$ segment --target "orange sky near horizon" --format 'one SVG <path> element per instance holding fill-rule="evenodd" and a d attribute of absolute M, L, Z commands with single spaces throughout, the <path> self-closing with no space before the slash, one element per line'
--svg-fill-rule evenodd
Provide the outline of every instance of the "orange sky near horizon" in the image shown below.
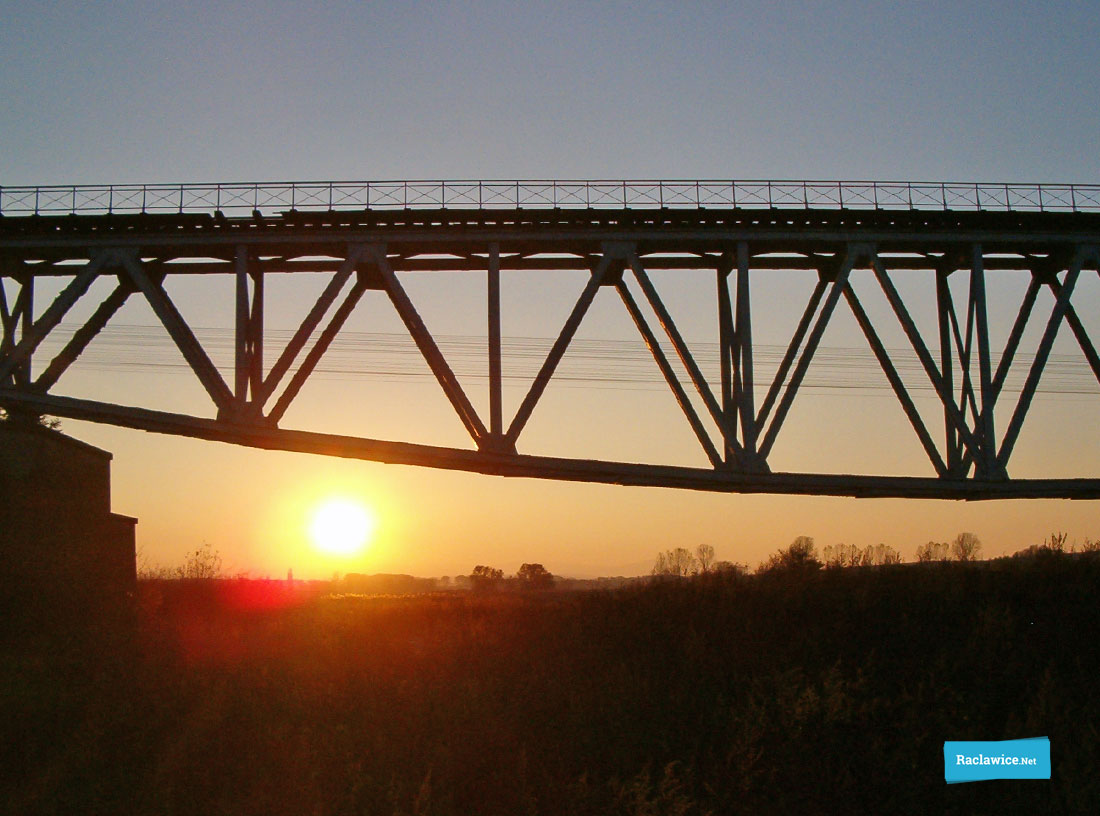
<path fill-rule="evenodd" d="M 22 0 L 5 4 L 0 39 L 3 120 L 0 186 L 365 179 L 775 179 L 1094 183 L 1100 181 L 1099 61 L 1093 59 L 1100 4 L 1075 2 L 791 3 L 360 3 L 63 3 Z M 64 420 L 64 431 L 113 452 L 114 510 L 138 517 L 137 543 L 149 560 L 170 566 L 207 541 L 232 573 L 323 578 L 349 571 L 452 575 L 485 563 L 512 573 L 526 560 L 570 576 L 648 573 L 658 550 L 710 542 L 720 558 L 753 565 L 802 534 L 821 545 L 888 543 L 910 559 L 919 544 L 972 530 L 992 556 L 1012 552 L 1063 530 L 1076 540 L 1100 537 L 1100 502 L 1008 501 L 978 503 L 732 495 L 511 479 L 256 450 Z M 583 376 L 553 381 L 518 445 L 523 452 L 705 465 L 705 458 L 614 293 L 603 291 L 578 334 L 593 349 L 607 340 L 652 378 L 622 385 L 594 382 L 590 374 L 610 362 L 595 355 L 565 361 Z M 771 457 L 775 470 L 931 475 L 932 468 L 843 303 Z M 471 445 L 459 421 L 424 366 L 408 375 L 416 351 L 407 340 L 379 359 L 406 374 L 355 374 L 366 340 L 405 330 L 379 292 L 369 292 L 346 328 L 360 339 L 341 351 L 338 370 L 313 377 L 286 416 L 286 426 L 443 445 Z M 162 334 L 139 329 L 98 339 L 52 392 L 211 417 L 211 401 Z M 1100 387 L 1086 366 L 1061 393 L 1038 393 L 1010 464 L 1013 476 L 1098 476 Z M 579 290 L 585 273 L 504 273 L 504 339 L 555 337 Z M 485 338 L 484 276 L 428 274 L 402 279 L 436 337 Z M 321 556 L 310 546 L 306 527 L 312 506 L 334 493 L 360 495 L 379 515 L 375 543 L 355 559 Z M 233 279 L 168 280 L 167 288 L 224 373 L 232 367 Z M 753 276 L 754 340 L 762 355 L 787 342 L 813 282 L 804 273 Z M 654 281 L 693 347 L 716 343 L 713 274 L 653 274 Z M 323 284 L 323 276 L 271 276 L 264 316 L 271 333 L 295 327 Z M 989 277 L 993 348 L 1002 347 L 1027 279 L 1015 274 Z M 931 274 L 899 272 L 895 279 L 932 347 L 936 337 Z M 907 342 L 866 270 L 852 278 L 888 349 L 906 348 Z M 1100 339 L 1100 275 L 1082 274 L 1073 300 L 1093 339 Z M 530 343 L 506 361 L 505 413 L 514 410 L 531 375 Z M 458 375 L 482 417 L 487 405 L 484 363 L 471 355 Z M 111 325 L 156 327 L 150 308 L 134 296 Z M 1032 355 L 1052 300 L 1044 289 L 1020 352 Z M 913 395 L 937 441 L 943 418 L 925 385 Z M 1082 355 L 1064 326 L 1054 350 L 1082 369 Z M 1006 428 L 1019 376 L 998 405 L 998 432 Z M 906 365 L 900 374 L 916 388 L 923 372 Z M 39 310 L 50 302 L 45 285 L 35 296 Z M 86 300 L 106 294 L 100 280 Z"/>
<path fill-rule="evenodd" d="M 1100 503 L 1045 501 L 962 502 L 743 495 L 514 479 L 259 450 L 65 420 L 65 432 L 114 452 L 114 509 L 139 518 L 138 545 L 148 562 L 172 565 L 205 542 L 220 552 L 230 573 L 323 579 L 346 572 L 395 572 L 429 576 L 467 574 L 479 563 L 514 572 L 522 562 L 540 562 L 556 574 L 584 577 L 645 574 L 661 550 L 710 542 L 720 558 L 753 566 L 800 534 L 814 537 L 819 545 L 887 543 L 912 560 L 917 545 L 971 531 L 983 540 L 987 557 L 1010 553 L 1064 530 L 1075 540 L 1100 537 Z M 828 382 L 850 376 L 851 354 L 838 366 L 825 352 L 859 346 L 850 316 L 838 311 L 810 373 L 823 372 L 823 385 L 802 390 L 770 459 L 774 470 L 932 475 L 931 468 L 880 370 L 878 387 L 834 388 Z M 705 466 L 705 458 L 666 386 L 643 383 L 622 386 L 554 379 L 520 440 L 520 452 Z M 472 446 L 440 389 L 430 377 L 385 377 L 317 372 L 287 414 L 284 427 L 465 447 Z M 1093 476 L 1100 426 L 1093 421 L 1100 393 L 1038 395 L 1012 462 L 1014 475 Z M 54 392 L 210 416 L 209 401 L 187 368 L 97 365 L 123 352 L 97 337 L 83 370 L 79 361 Z M 484 276 L 441 274 L 405 275 L 406 284 L 432 332 L 484 338 Z M 584 278 L 505 274 L 505 344 L 520 326 L 541 337 L 555 334 Z M 357 497 L 377 514 L 378 529 L 368 548 L 352 557 L 321 553 L 310 544 L 307 526 L 314 507 L 333 495 Z M 758 343 L 784 340 L 810 287 L 805 274 L 767 273 L 754 276 L 754 330 Z M 697 348 L 716 331 L 705 309 L 713 276 L 657 274 L 654 279 Z M 169 289 L 201 336 L 212 326 L 231 327 L 228 281 L 170 281 Z M 602 291 L 577 339 L 642 344 L 616 297 Z M 384 297 L 360 305 L 345 331 L 403 332 Z M 268 328 L 288 327 L 304 301 L 302 292 L 271 293 Z M 474 366 L 460 378 L 479 413 L 487 410 L 486 382 Z M 899 349 L 905 342 L 881 305 L 867 300 L 888 346 Z M 115 319 L 121 325 L 156 325 L 146 303 L 134 302 Z M 927 323 L 918 272 L 899 277 L 918 307 L 914 317 Z M 505 380 L 505 422 L 526 391 L 526 380 Z M 1013 298 L 996 290 L 1002 317 L 992 329 L 995 347 L 1002 342 Z M 1100 303 L 1100 285 L 1091 274 L 1074 300 L 1084 315 L 1084 304 Z M 919 390 L 913 394 L 935 434 L 938 401 Z M 1049 308 L 1038 306 L 1023 347 L 1033 346 Z M 1055 350 L 1070 356 L 1076 347 L 1065 330 Z M 225 348 L 212 349 L 225 375 L 231 362 Z M 617 361 L 581 360 L 585 367 L 612 370 Z M 319 288 L 328 276 L 292 285 Z M 1009 393 L 1002 404 L 1002 424 L 1015 396 Z"/>

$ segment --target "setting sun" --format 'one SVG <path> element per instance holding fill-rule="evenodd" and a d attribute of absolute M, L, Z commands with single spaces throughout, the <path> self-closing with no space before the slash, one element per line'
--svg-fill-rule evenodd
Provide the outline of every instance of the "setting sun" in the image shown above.
<path fill-rule="evenodd" d="M 312 514 L 309 526 L 309 535 L 315 547 L 322 552 L 333 555 L 355 555 L 361 552 L 369 542 L 374 532 L 377 522 L 373 511 L 361 502 L 342 498 L 328 500 L 319 505 Z"/>

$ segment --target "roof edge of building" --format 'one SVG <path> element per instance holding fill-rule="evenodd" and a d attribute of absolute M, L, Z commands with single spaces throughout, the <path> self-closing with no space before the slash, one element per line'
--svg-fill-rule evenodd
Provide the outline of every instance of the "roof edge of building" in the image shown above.
<path fill-rule="evenodd" d="M 0 422 L 0 435 L 7 434 L 20 434 L 26 436 L 38 436 L 49 439 L 53 442 L 69 445 L 94 454 L 109 461 L 113 459 L 113 454 L 109 451 L 97 447 L 91 444 L 66 434 L 60 431 L 34 424 L 29 424 L 9 420 Z"/>

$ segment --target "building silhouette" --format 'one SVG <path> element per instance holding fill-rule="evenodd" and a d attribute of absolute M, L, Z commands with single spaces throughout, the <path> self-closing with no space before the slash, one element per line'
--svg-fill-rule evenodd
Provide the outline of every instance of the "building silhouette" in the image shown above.
<path fill-rule="evenodd" d="M 110 453 L 56 431 L 31 422 L 10 420 L 0 422 L 0 615 L 14 626 L 19 620 L 34 627 L 96 620 L 100 611 L 123 608 L 136 589 L 135 518 L 113 513 L 110 504 Z"/>

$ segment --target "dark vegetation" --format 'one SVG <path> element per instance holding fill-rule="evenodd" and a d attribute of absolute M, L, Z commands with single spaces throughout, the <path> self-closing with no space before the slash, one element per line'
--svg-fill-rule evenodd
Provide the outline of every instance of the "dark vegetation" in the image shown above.
<path fill-rule="evenodd" d="M 1100 671 L 1100 556 L 1043 546 L 1014 558 L 825 569 L 805 540 L 754 574 L 713 563 L 693 577 L 666 577 L 611 591 L 434 592 L 405 597 L 327 596 L 301 582 L 164 578 L 140 582 L 137 613 L 128 628 L 6 647 L 0 658 L 0 813 L 296 814 L 764 814 L 1100 813 L 1100 697 L 1095 693 Z M 943 740 L 1051 738 L 1053 780 L 944 785 Z M 546 581 L 533 567 L 528 580 Z"/>

